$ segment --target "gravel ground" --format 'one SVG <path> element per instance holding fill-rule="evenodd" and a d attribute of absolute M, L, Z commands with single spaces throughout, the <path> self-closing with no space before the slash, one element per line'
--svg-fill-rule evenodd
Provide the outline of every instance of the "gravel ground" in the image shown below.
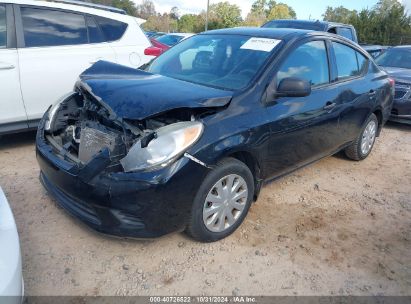
<path fill-rule="evenodd" d="M 411 295 L 411 127 L 390 123 L 384 130 L 369 158 L 361 162 L 352 162 L 340 155 L 327 158 L 265 186 L 258 201 L 253 205 L 244 223 L 231 237 L 216 243 L 208 244 L 196 243 L 179 232 L 156 240 L 144 241 L 117 239 L 95 233 L 68 215 L 52 201 L 38 180 L 39 170 L 35 159 L 34 132 L 0 138 L 0 182 L 13 209 L 20 235 L 26 295 L 267 295 Z"/>

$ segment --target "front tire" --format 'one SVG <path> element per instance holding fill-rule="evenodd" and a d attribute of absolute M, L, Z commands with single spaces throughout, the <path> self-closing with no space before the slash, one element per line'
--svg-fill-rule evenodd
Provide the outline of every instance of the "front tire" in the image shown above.
<path fill-rule="evenodd" d="M 371 114 L 356 140 L 348 147 L 344 150 L 347 157 L 353 160 L 359 161 L 365 159 L 371 152 L 374 145 L 377 134 L 378 128 L 378 120 L 375 114 Z"/>
<path fill-rule="evenodd" d="M 226 158 L 218 163 L 216 167 L 207 175 L 199 189 L 193 204 L 188 225 L 186 229 L 187 234 L 198 241 L 207 242 L 217 241 L 226 237 L 234 232 L 241 224 L 248 212 L 254 195 L 254 179 L 250 170 L 245 164 L 238 160 L 233 158 Z"/>

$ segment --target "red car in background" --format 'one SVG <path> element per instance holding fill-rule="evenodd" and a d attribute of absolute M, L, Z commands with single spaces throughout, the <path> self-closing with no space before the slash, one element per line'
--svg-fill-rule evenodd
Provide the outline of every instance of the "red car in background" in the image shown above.
<path fill-rule="evenodd" d="M 154 38 L 150 38 L 150 40 L 153 46 L 157 48 L 161 49 L 161 53 L 162 53 L 169 49 L 171 47 L 158 41 Z"/>

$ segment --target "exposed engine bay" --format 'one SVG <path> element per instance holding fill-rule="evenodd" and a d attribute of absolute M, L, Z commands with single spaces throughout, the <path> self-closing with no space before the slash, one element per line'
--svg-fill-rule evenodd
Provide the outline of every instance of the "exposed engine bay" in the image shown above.
<path fill-rule="evenodd" d="M 138 144 L 139 150 L 147 147 L 151 141 L 157 138 L 157 131 L 163 127 L 182 122 L 195 122 L 205 115 L 215 113 L 215 109 L 209 108 L 185 109 L 174 109 L 145 120 L 129 120 L 119 117 L 97 97 L 84 89 L 78 88 L 76 92 L 72 93 L 69 97 L 64 99 L 55 109 L 51 108 L 49 112 L 49 120 L 46 125 L 45 136 L 54 149 L 55 154 L 61 158 L 84 165 L 90 161 L 104 149 L 108 149 L 110 157 L 110 165 L 105 169 L 111 172 L 122 171 L 132 171 L 121 164 L 121 160 L 125 158 L 132 147 Z"/>

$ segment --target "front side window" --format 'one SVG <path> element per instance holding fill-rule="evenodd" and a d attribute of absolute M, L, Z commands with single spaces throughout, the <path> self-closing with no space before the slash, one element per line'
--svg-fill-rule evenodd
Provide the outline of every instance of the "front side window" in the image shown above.
<path fill-rule="evenodd" d="M 79 14 L 48 9 L 25 7 L 21 7 L 21 14 L 23 23 L 23 27 L 25 46 L 28 47 L 52 46 L 85 44 L 88 43 L 87 30 L 84 16 Z"/>
<path fill-rule="evenodd" d="M 346 45 L 337 42 L 333 42 L 333 47 L 336 59 L 337 69 L 337 74 L 338 80 L 341 80 L 362 75 L 367 68 L 368 64 L 368 59 L 358 52 L 352 48 Z"/>
<path fill-rule="evenodd" d="M 7 35 L 6 16 L 6 10 L 4 5 L 0 5 L 0 48 L 5 48 L 7 44 Z"/>
<path fill-rule="evenodd" d="M 215 87 L 230 90 L 237 90 L 242 89 L 249 85 L 258 72 L 261 70 L 276 47 L 280 42 L 280 40 L 239 35 L 216 35 L 209 34 L 205 35 L 197 35 L 183 41 L 176 45 L 160 56 L 147 68 L 149 72 L 207 86 Z"/>
<path fill-rule="evenodd" d="M 105 37 L 105 41 L 114 41 L 119 39 L 122 37 L 126 30 L 128 25 L 125 23 L 118 21 L 98 16 L 94 16 L 94 17 L 102 31 Z"/>
<path fill-rule="evenodd" d="M 329 82 L 329 71 L 327 51 L 324 41 L 311 41 L 300 46 L 292 52 L 282 65 L 277 75 L 277 81 L 279 84 L 281 80 L 285 78 L 294 77 L 300 78 L 310 82 L 312 86 L 324 84 Z"/>

